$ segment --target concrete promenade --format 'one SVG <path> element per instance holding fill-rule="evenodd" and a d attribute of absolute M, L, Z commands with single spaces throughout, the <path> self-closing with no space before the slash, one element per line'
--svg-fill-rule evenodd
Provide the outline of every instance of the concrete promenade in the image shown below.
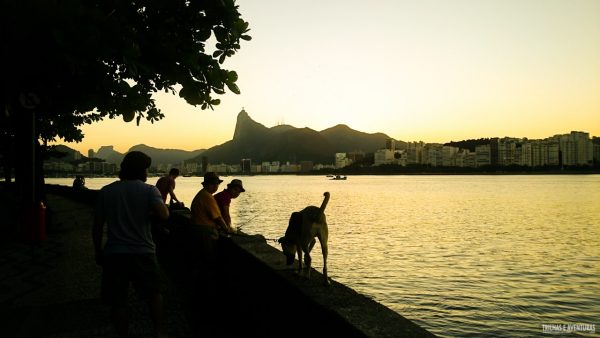
<path fill-rule="evenodd" d="M 116 337 L 110 321 L 110 314 L 107 308 L 99 302 L 99 292 L 101 268 L 95 264 L 91 236 L 92 208 L 86 204 L 78 203 L 57 195 L 48 195 L 48 210 L 52 222 L 48 226 L 47 239 L 39 244 L 28 244 L 13 236 L 0 240 L 0 337 Z M 191 337 L 189 327 L 174 288 L 170 285 L 166 298 L 167 304 L 169 335 L 173 337 Z M 151 323 L 147 314 L 146 304 L 138 301 L 132 295 L 131 332 L 134 337 L 152 337 Z M 4 219 L 16 219 L 11 203 L 11 197 L 2 190 L 2 205 L 0 213 Z"/>
<path fill-rule="evenodd" d="M 170 337 L 312 337 L 358 337 L 362 338 L 433 337 L 436 336 L 386 307 L 333 280 L 329 287 L 323 285 L 323 275 L 313 269 L 311 281 L 298 277 L 294 272 L 295 266 L 287 266 L 281 252 L 267 244 L 262 236 L 237 235 L 219 240 L 219 266 L 217 272 L 204 288 L 191 284 L 188 249 L 198 247 L 193 241 L 187 219 L 190 215 L 183 212 L 172 212 L 169 224 L 170 236 L 157 236 L 158 257 L 165 273 L 167 288 L 165 295 L 168 319 L 167 326 Z M 48 223 L 47 239 L 37 244 L 27 244 L 12 233 L 0 239 L 0 337 L 115 337 L 109 316 L 109 310 L 99 301 L 101 268 L 94 263 L 91 233 L 92 207 L 97 191 L 87 190 L 77 192 L 68 187 L 48 187 Z M 145 304 L 130 296 L 132 315 L 129 329 L 133 337 L 152 337 L 152 327 Z M 0 214 L 6 222 L 0 223 L 0 230 L 7 234 L 11 224 L 17 221 L 14 197 L 0 185 Z"/>

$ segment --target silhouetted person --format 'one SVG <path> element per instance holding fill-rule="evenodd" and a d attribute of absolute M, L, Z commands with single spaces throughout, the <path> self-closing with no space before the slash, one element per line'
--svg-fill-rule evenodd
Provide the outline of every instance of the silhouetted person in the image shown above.
<path fill-rule="evenodd" d="M 77 189 L 81 189 L 85 188 L 85 180 L 84 176 L 80 175 L 77 175 L 73 182 L 73 188 Z"/>
<path fill-rule="evenodd" d="M 203 336 L 211 337 L 215 335 L 218 330 L 218 322 L 224 313 L 217 309 L 219 304 L 218 264 L 218 242 L 220 232 L 229 232 L 228 227 L 223 219 L 216 201 L 213 195 L 218 189 L 219 185 L 223 181 L 213 172 L 208 172 L 204 175 L 203 188 L 195 196 L 191 205 L 190 225 L 187 237 L 186 254 L 190 260 L 190 266 L 192 290 L 191 305 L 196 314 L 207 319 L 205 323 L 195 329 L 200 330 Z"/>
<path fill-rule="evenodd" d="M 230 210 L 229 212 L 231 200 L 237 198 L 241 193 L 246 191 L 243 187 L 242 181 L 238 179 L 233 179 L 227 186 L 227 188 L 213 196 L 216 200 L 223 218 L 226 223 L 230 229 L 233 229 L 231 221 Z"/>
<path fill-rule="evenodd" d="M 176 185 L 175 180 L 179 175 L 179 169 L 175 168 L 172 168 L 168 175 L 162 177 L 156 182 L 156 186 L 160 192 L 164 202 L 166 203 L 167 199 L 167 196 L 170 196 L 170 204 L 176 203 L 181 205 L 181 203 L 177 198 L 174 192 L 175 186 Z"/>
<path fill-rule="evenodd" d="M 107 185 L 100 190 L 95 211 L 93 234 L 96 262 L 103 267 L 101 292 L 103 301 L 111 306 L 113 319 L 119 337 L 128 337 L 128 327 L 129 311 L 127 302 L 129 285 L 131 283 L 140 297 L 147 300 L 157 336 L 166 337 L 164 325 L 163 300 L 162 294 L 164 286 L 155 253 L 155 246 L 151 233 L 151 213 L 162 219 L 168 219 L 169 211 L 156 187 L 145 183 L 148 169 L 152 159 L 140 151 L 133 151 L 126 154 L 121 164 L 120 180 Z M 107 223 L 107 241 L 102 248 L 103 227 Z"/>

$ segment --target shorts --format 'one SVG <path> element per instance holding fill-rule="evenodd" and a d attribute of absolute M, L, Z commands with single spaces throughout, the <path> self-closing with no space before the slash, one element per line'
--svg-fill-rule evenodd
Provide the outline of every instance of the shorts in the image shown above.
<path fill-rule="evenodd" d="M 146 300 L 157 294 L 162 294 L 164 288 L 163 277 L 157 262 L 155 254 L 107 254 L 103 259 L 103 268 L 101 290 L 101 296 L 104 303 L 118 307 L 127 306 L 129 286 L 131 284 L 135 290 L 139 298 Z"/>

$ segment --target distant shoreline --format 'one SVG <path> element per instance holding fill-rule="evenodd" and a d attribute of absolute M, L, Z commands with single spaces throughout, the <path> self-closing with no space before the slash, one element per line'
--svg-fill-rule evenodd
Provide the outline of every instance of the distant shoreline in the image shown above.
<path fill-rule="evenodd" d="M 222 177 L 235 176 L 318 176 L 337 175 L 346 176 L 445 176 L 473 176 L 482 175 L 486 176 L 509 175 L 600 175 L 600 169 L 574 170 L 540 171 L 476 171 L 454 172 L 432 171 L 380 172 L 361 171 L 349 172 L 334 172 L 330 171 L 316 172 L 292 173 L 253 173 L 249 174 L 245 173 L 218 173 Z M 45 175 L 45 178 L 73 178 L 77 175 L 83 175 L 80 173 L 62 175 Z M 117 178 L 117 175 L 112 176 L 90 175 L 83 174 L 87 178 Z M 151 173 L 148 177 L 159 177 L 165 174 L 161 173 Z M 184 177 L 202 177 L 202 175 L 187 175 Z"/>

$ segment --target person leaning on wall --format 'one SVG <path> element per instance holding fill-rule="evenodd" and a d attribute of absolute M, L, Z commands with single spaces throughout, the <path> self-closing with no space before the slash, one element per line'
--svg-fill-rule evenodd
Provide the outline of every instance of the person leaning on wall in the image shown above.
<path fill-rule="evenodd" d="M 168 195 L 170 199 L 169 205 L 174 205 L 183 206 L 183 203 L 178 200 L 174 192 L 176 184 L 175 180 L 179 175 L 180 171 L 176 168 L 171 168 L 169 174 L 158 179 L 156 183 L 156 187 L 158 188 L 160 192 L 164 202 L 166 203 Z"/>

